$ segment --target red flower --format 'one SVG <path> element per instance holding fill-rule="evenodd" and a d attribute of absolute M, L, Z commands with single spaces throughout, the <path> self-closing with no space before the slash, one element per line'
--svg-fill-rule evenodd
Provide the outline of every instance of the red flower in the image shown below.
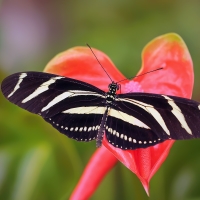
<path fill-rule="evenodd" d="M 142 91 L 147 92 L 165 94 L 190 98 L 192 94 L 193 82 L 193 70 L 191 57 L 184 42 L 178 35 L 172 33 L 158 37 L 152 41 L 144 48 L 142 56 L 142 67 L 138 75 L 163 66 L 164 69 L 147 75 L 137 77 L 130 81 L 128 80 L 121 82 L 121 93 Z M 149 181 L 165 160 L 174 141 L 169 140 L 157 145 L 145 149 L 129 150 L 121 150 L 110 145 L 104 137 L 102 148 L 97 149 L 88 164 L 78 184 L 72 194 L 70 199 L 73 200 L 88 199 L 93 193 L 104 176 L 115 164 L 119 160 L 128 168 L 138 176 L 144 187 L 147 193 L 149 192 Z M 84 81 L 96 86 L 104 91 L 108 91 L 108 85 L 111 81 L 100 66 L 88 47 L 75 47 L 64 52 L 55 57 L 47 66 L 45 69 L 46 72 L 62 75 Z M 98 50 L 93 49 L 100 62 L 112 79 L 114 81 L 119 81 L 125 78 L 115 67 L 109 58 L 103 53 Z"/>

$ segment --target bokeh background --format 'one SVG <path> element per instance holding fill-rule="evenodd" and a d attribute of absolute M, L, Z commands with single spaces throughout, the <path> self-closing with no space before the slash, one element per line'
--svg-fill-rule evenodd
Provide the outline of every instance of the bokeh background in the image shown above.
<path fill-rule="evenodd" d="M 44 0 L 0 0 L 0 81 L 9 74 L 16 72 L 29 70 L 42 71 L 49 60 L 60 52 L 74 46 L 83 46 L 87 43 L 107 54 L 125 76 L 135 75 L 140 68 L 141 62 L 141 51 L 148 42 L 157 36 L 171 32 L 178 33 L 184 40 L 187 45 L 193 59 L 195 76 L 195 83 L 193 95 L 194 100 L 200 101 L 200 55 L 200 1 L 196 0 L 142 0 L 138 1 L 134 0 L 87 0 L 83 1 L 77 0 L 60 1 Z M 68 199 L 90 157 L 96 149 L 95 142 L 87 143 L 79 143 L 61 135 L 39 117 L 29 113 L 11 104 L 0 95 L 0 200 L 63 200 Z M 91 199 L 96 200 L 104 199 L 109 200 L 127 199 L 154 200 L 200 200 L 200 140 L 176 142 L 165 162 L 150 182 L 150 198 L 148 198 L 137 177 L 120 163 L 107 175 Z"/>

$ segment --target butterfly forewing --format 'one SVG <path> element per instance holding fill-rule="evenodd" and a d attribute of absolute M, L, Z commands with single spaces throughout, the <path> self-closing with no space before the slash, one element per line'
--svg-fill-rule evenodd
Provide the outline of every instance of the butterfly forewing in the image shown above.
<path fill-rule="evenodd" d="M 53 125 L 56 129 L 70 137 L 79 140 L 87 141 L 95 139 L 100 125 L 102 116 L 105 111 L 104 107 L 105 101 L 105 96 L 104 92 L 93 86 L 83 82 L 68 78 L 46 73 L 34 72 L 23 72 L 14 74 L 5 79 L 2 83 L 2 92 L 7 99 L 13 103 L 33 113 L 41 115 L 46 121 Z"/>
<path fill-rule="evenodd" d="M 25 109 L 36 114 L 40 114 L 44 117 L 49 117 L 58 113 L 68 108 L 71 108 L 75 106 L 80 106 L 94 103 L 96 105 L 101 104 L 102 100 L 104 100 L 104 92 L 93 86 L 83 82 L 72 79 L 59 76 L 52 74 L 37 72 L 25 72 L 14 74 L 6 78 L 2 83 L 2 91 L 4 95 L 8 100 Z"/>

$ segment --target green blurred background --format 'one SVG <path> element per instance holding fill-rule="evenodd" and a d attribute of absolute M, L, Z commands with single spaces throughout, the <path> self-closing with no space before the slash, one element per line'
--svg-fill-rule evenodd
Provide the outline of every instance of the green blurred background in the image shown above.
<path fill-rule="evenodd" d="M 47 62 L 58 53 L 74 46 L 84 46 L 87 42 L 92 46 L 105 52 L 113 61 L 118 68 L 127 76 L 136 74 L 141 64 L 141 51 L 148 42 L 157 36 L 171 32 L 176 32 L 183 38 L 187 45 L 193 59 L 195 76 L 195 83 L 193 95 L 194 100 L 200 101 L 199 87 L 200 83 L 200 0 L 194 0 L 142 0 L 138 1 L 132 0 L 87 0 L 83 1 L 73 0 L 64 1 L 42 0 L 6 0 L 0 2 L 0 82 L 6 76 L 14 72 L 27 70 L 42 71 Z M 87 143 L 79 143 L 61 135 L 39 117 L 29 113 L 11 104 L 0 95 L 0 200 L 63 200 L 68 199 L 90 157 L 96 149 L 95 142 Z M 135 175 L 120 163 L 106 176 L 91 199 L 96 200 L 104 199 L 109 200 L 128 199 L 147 200 L 200 200 L 200 140 L 176 142 L 165 162 L 150 182 L 150 198 L 148 198 L 141 184 Z"/>

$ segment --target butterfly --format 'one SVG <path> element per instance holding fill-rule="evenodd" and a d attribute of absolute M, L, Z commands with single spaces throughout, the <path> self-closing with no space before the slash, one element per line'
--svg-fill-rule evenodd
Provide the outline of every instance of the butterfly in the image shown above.
<path fill-rule="evenodd" d="M 108 142 L 118 148 L 125 149 L 131 149 L 146 148 L 157 144 L 169 139 L 180 140 L 195 138 L 200 138 L 200 103 L 192 100 L 174 96 L 146 93 L 136 93 L 116 94 L 119 89 L 119 84 L 112 81 L 108 86 L 108 91 L 105 92 L 90 84 L 74 79 L 47 73 L 39 72 L 19 72 L 11 75 L 4 79 L 1 85 L 1 89 L 3 94 L 9 101 L 30 112 L 39 115 L 56 129 L 70 138 L 80 141 L 86 141 L 96 140 L 96 146 L 101 147 L 103 136 L 105 135 Z"/>

